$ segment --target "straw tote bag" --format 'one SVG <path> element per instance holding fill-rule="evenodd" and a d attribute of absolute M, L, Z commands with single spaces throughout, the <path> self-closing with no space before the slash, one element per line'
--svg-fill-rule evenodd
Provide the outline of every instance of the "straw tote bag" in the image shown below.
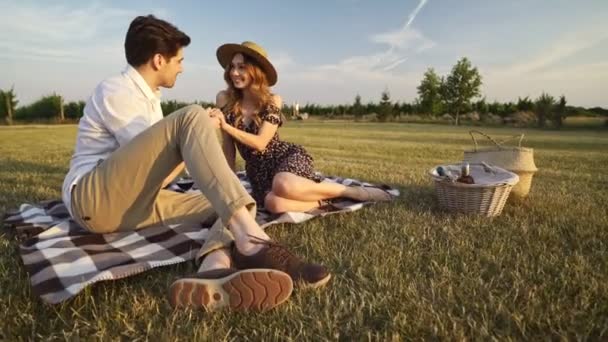
<path fill-rule="evenodd" d="M 475 130 L 468 132 L 471 136 L 474 144 L 474 150 L 464 151 L 464 161 L 471 162 L 483 162 L 500 167 L 513 172 L 519 176 L 519 182 L 512 188 L 511 195 L 521 199 L 526 197 L 529 193 L 531 186 L 534 173 L 538 170 L 534 162 L 533 149 L 520 146 L 525 134 L 516 135 L 499 142 L 496 141 L 486 134 Z M 493 143 L 494 146 L 479 148 L 477 141 L 474 134 L 478 134 L 483 136 Z M 518 137 L 519 139 L 518 146 L 503 146 L 505 142 Z"/>

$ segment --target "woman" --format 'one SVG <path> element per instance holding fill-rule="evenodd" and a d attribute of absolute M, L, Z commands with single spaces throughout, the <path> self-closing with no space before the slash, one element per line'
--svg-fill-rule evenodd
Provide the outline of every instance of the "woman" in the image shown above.
<path fill-rule="evenodd" d="M 304 212 L 319 206 L 323 200 L 339 197 L 345 197 L 360 201 L 383 201 L 391 199 L 391 195 L 380 189 L 363 187 L 348 187 L 340 184 L 325 182 L 315 175 L 312 158 L 301 146 L 280 140 L 277 129 L 283 124 L 283 117 L 281 113 L 282 101 L 279 95 L 271 94 L 270 87 L 277 83 L 277 73 L 262 47 L 252 42 L 244 42 L 240 44 L 224 44 L 217 49 L 217 57 L 220 64 L 224 69 L 224 79 L 229 87 L 217 94 L 216 104 L 225 114 L 211 114 L 219 120 L 223 133 L 223 149 L 229 164 L 234 170 L 235 160 L 235 144 L 246 163 L 246 171 L 252 186 L 254 198 L 258 204 L 273 213 L 292 211 Z"/>

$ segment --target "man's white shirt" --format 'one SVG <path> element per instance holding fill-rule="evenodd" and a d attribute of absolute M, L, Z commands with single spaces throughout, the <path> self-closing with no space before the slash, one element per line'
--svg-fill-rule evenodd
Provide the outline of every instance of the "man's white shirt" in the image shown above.
<path fill-rule="evenodd" d="M 71 190 L 80 178 L 94 168 L 100 160 L 106 159 L 111 153 L 127 143 L 140 133 L 163 118 L 160 102 L 160 91 L 151 89 L 137 70 L 128 65 L 121 75 L 104 80 L 98 85 L 84 107 L 84 112 L 79 124 L 75 150 L 70 163 L 70 169 L 64 180 L 62 191 L 62 199 L 71 215 Z"/>

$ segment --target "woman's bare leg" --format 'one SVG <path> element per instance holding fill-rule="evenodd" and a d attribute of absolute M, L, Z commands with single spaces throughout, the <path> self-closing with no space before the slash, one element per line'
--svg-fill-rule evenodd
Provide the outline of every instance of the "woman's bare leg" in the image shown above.
<path fill-rule="evenodd" d="M 281 172 L 276 174 L 273 180 L 272 191 L 276 196 L 288 199 L 310 202 L 339 197 L 344 197 L 357 200 L 369 200 L 369 195 L 359 190 L 360 187 L 351 187 L 331 182 L 324 182 L 318 183 L 303 177 L 298 176 L 292 173 L 286 172 Z M 374 194 L 381 194 L 388 195 L 385 191 L 375 188 L 368 188 Z"/>
<path fill-rule="evenodd" d="M 215 269 L 224 268 L 231 268 L 231 259 L 229 250 L 227 248 L 218 249 L 213 251 L 206 255 L 201 264 L 198 271 L 201 272 Z"/>
<path fill-rule="evenodd" d="M 288 211 L 307 211 L 318 206 L 318 201 L 338 197 L 344 197 L 360 201 L 369 200 L 371 196 L 376 196 L 375 200 L 385 200 L 391 197 L 381 189 L 373 188 L 368 188 L 363 192 L 360 187 L 350 187 L 335 183 L 329 182 L 318 183 L 303 177 L 287 172 L 281 172 L 276 174 L 273 180 L 272 189 L 265 199 L 265 208 L 271 212 L 278 213 Z"/>
<path fill-rule="evenodd" d="M 230 230 L 233 234 L 235 239 L 235 245 L 240 252 L 245 255 L 251 255 L 256 253 L 261 250 L 263 246 L 251 241 L 252 236 L 262 240 L 270 240 L 270 238 L 258 224 L 253 217 L 245 207 L 242 207 L 235 212 L 228 224 Z"/>
<path fill-rule="evenodd" d="M 280 172 L 273 177 L 272 191 L 276 196 L 287 199 L 309 202 L 317 202 L 320 200 L 338 197 L 348 197 L 348 187 L 341 184 L 326 182 L 322 183 L 318 183 L 308 179 L 289 172 Z"/>
<path fill-rule="evenodd" d="M 272 192 L 266 195 L 265 200 L 264 206 L 266 210 L 272 213 L 281 213 L 290 211 L 293 212 L 305 212 L 315 208 L 319 206 L 319 201 L 301 201 L 284 198 L 278 196 Z"/>

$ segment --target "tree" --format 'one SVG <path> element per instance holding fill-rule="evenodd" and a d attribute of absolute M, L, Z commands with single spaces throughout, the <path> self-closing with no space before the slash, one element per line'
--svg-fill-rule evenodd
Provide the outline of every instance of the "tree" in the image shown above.
<path fill-rule="evenodd" d="M 378 113 L 378 105 L 372 102 L 368 102 L 365 106 L 365 112 L 368 113 Z"/>
<path fill-rule="evenodd" d="M 459 115 L 469 108 L 471 100 L 480 95 L 481 77 L 476 67 L 472 67 L 471 63 L 465 56 L 453 67 L 451 73 L 442 84 L 441 91 L 442 96 L 449 110 L 453 113 L 455 125 L 459 125 Z"/>
<path fill-rule="evenodd" d="M 475 111 L 482 115 L 485 114 L 487 114 L 489 110 L 488 104 L 486 103 L 486 99 L 485 97 L 474 103 L 473 107 Z"/>
<path fill-rule="evenodd" d="M 520 111 L 533 111 L 534 109 L 534 103 L 527 95 L 526 97 L 522 99 L 523 98 L 518 97 L 517 110 Z"/>
<path fill-rule="evenodd" d="M 507 116 L 517 112 L 517 105 L 513 102 L 508 102 L 504 104 L 504 116 Z"/>
<path fill-rule="evenodd" d="M 0 116 L 5 116 L 7 111 L 7 108 L 5 104 L 5 91 L 4 91 L 0 89 Z"/>
<path fill-rule="evenodd" d="M 378 120 L 382 122 L 386 121 L 386 120 L 392 116 L 392 107 L 390 99 L 390 94 L 387 88 L 382 92 L 381 97 L 381 99 L 378 114 Z"/>
<path fill-rule="evenodd" d="M 16 95 L 14 91 L 14 87 L 11 87 L 11 89 L 6 91 L 0 90 L 0 113 L 4 114 L 5 121 L 7 125 L 11 125 L 12 123 L 13 116 L 15 112 L 18 102 Z"/>
<path fill-rule="evenodd" d="M 394 117 L 396 116 L 401 117 L 401 104 L 400 106 L 399 102 L 395 102 L 392 107 L 392 113 Z"/>
<path fill-rule="evenodd" d="M 564 95 L 561 95 L 558 103 L 555 107 L 555 109 L 552 116 L 552 120 L 554 124 L 558 129 L 562 127 L 563 126 L 563 122 L 567 115 L 566 105 L 567 103 L 566 99 Z"/>
<path fill-rule="evenodd" d="M 63 110 L 63 96 L 59 95 L 57 95 L 57 101 L 59 102 L 58 107 L 59 105 L 59 122 L 64 122 L 65 120 L 65 114 Z"/>
<path fill-rule="evenodd" d="M 412 114 L 414 111 L 413 105 L 409 103 L 405 102 L 403 102 L 400 107 L 400 112 L 401 112 L 407 115 L 410 114 Z"/>
<path fill-rule="evenodd" d="M 437 115 L 442 111 L 441 94 L 441 80 L 433 68 L 429 68 L 425 73 L 421 82 L 417 89 L 420 100 L 421 110 L 425 113 L 432 115 Z"/>
<path fill-rule="evenodd" d="M 163 113 L 164 116 L 166 116 L 190 104 L 188 103 L 175 100 L 167 100 L 161 102 L 161 109 Z M 215 107 L 215 103 L 210 106 L 205 103 L 201 103 L 201 104 L 204 108 L 209 107 Z"/>
<path fill-rule="evenodd" d="M 413 103 L 412 104 L 411 108 L 412 110 L 411 112 L 414 114 L 419 114 L 422 112 L 420 103 L 420 99 L 419 98 L 415 98 Z"/>
<path fill-rule="evenodd" d="M 539 127 L 543 128 L 546 124 L 546 120 L 551 117 L 551 114 L 554 108 L 555 101 L 554 97 L 548 94 L 543 92 L 540 97 L 536 101 L 535 106 L 536 110 L 536 114 L 538 118 L 538 123 Z"/>
<path fill-rule="evenodd" d="M 354 115 L 355 119 L 355 120 L 359 120 L 363 115 L 364 111 L 364 109 L 361 102 L 361 97 L 358 93 L 355 97 L 355 99 L 352 108 L 352 114 Z"/>

